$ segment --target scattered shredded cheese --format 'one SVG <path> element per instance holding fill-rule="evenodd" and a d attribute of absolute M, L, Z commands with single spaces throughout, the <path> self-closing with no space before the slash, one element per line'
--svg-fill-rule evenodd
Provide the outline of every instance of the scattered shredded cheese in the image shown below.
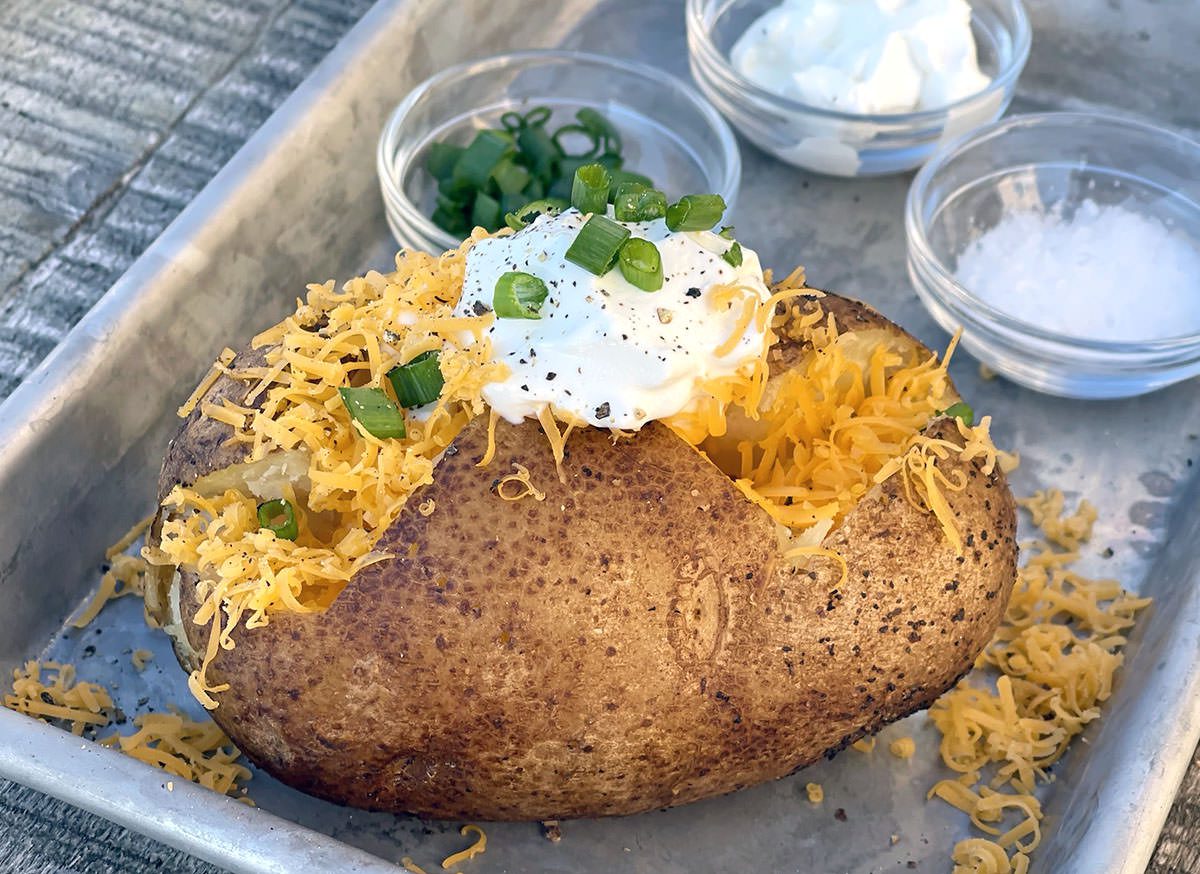
<path fill-rule="evenodd" d="M 131 661 L 136 670 L 140 672 L 144 670 L 147 665 L 153 658 L 153 652 L 143 649 L 135 649 L 131 655 Z"/>
<path fill-rule="evenodd" d="M 412 858 L 405 856 L 400 861 L 403 868 L 410 874 L 428 874 L 423 868 L 416 864 Z"/>
<path fill-rule="evenodd" d="M 1069 550 L 1076 550 L 1091 537 L 1092 529 L 1097 517 L 1097 509 L 1085 499 L 1079 502 L 1075 513 L 1068 516 L 1063 515 L 1065 499 L 1063 493 L 1055 488 L 1037 492 L 1032 496 L 1018 501 L 1019 505 L 1030 512 L 1033 523 L 1043 531 L 1047 540 Z"/>
<path fill-rule="evenodd" d="M 130 595 L 143 596 L 146 576 L 150 569 L 148 563 L 139 556 L 123 555 L 124 551 L 147 532 L 153 520 L 152 515 L 139 521 L 116 543 L 107 550 L 105 555 L 110 564 L 109 570 L 104 573 L 98 588 L 88 605 L 70 624 L 77 628 L 84 628 L 94 619 L 109 601 Z"/>
<path fill-rule="evenodd" d="M 152 713 L 135 717 L 134 723 L 138 730 L 130 735 L 114 735 L 102 740 L 102 744 L 115 748 L 130 756 L 174 775 L 223 794 L 234 795 L 242 788 L 241 784 L 250 779 L 252 773 L 237 761 L 241 753 L 220 728 L 211 719 L 197 722 L 179 713 Z M 251 803 L 243 794 L 238 800 Z"/>
<path fill-rule="evenodd" d="M 497 494 L 506 501 L 517 501 L 530 495 L 537 501 L 545 501 L 546 493 L 537 488 L 531 481 L 529 469 L 520 464 L 514 462 L 512 465 L 515 471 L 499 479 L 494 486 Z M 511 484 L 516 484 L 513 488 L 505 490 Z"/>
<path fill-rule="evenodd" d="M 953 857 L 957 874 L 1026 872 L 1031 854 L 1040 841 L 1041 806 L 1034 793 L 1038 783 L 1052 780 L 1049 768 L 1065 754 L 1072 740 L 1101 715 L 1101 704 L 1111 696 L 1114 676 L 1123 661 L 1124 633 L 1151 599 L 1132 597 L 1116 581 L 1085 578 L 1069 568 L 1078 558 L 1077 547 L 1089 539 L 1096 510 L 1082 501 L 1074 514 L 1064 517 L 1062 493 L 1050 490 L 1018 503 L 1030 510 L 1035 523 L 1058 545 L 1071 545 L 1071 551 L 1058 551 L 1047 541 L 1037 543 L 1019 574 L 1003 622 L 976 664 L 998 672 L 993 690 L 964 681 L 933 704 L 929 715 L 942 736 L 940 751 L 943 762 L 962 777 L 938 782 L 929 792 L 970 815 L 973 824 L 992 839 L 973 838 L 958 843 Z M 1004 831 L 1003 824 L 1007 810 L 1020 814 L 1017 823 Z"/>
<path fill-rule="evenodd" d="M 477 835 L 476 841 L 470 847 L 446 857 L 441 864 L 442 869 L 447 869 L 461 862 L 470 860 L 486 851 L 487 841 L 486 835 L 480 826 L 471 824 L 460 827 L 460 834 L 464 837 L 473 832 Z"/>
<path fill-rule="evenodd" d="M 891 755 L 900 759 L 910 759 L 914 754 L 916 749 L 914 740 L 910 737 L 902 737 L 890 743 L 888 748 Z"/>
<path fill-rule="evenodd" d="M 805 788 L 809 802 L 816 804 L 823 802 L 824 798 L 824 791 L 822 785 L 812 782 L 808 782 Z"/>
<path fill-rule="evenodd" d="M 55 723 L 69 725 L 71 732 L 80 737 L 86 728 L 100 728 L 109 724 L 114 714 L 115 709 L 109 693 L 100 686 L 76 680 L 75 668 L 71 665 L 54 662 L 27 661 L 23 667 L 14 670 L 12 692 L 4 696 L 3 705 L 14 711 Z"/>
<path fill-rule="evenodd" d="M 196 722 L 180 714 L 151 713 L 136 717 L 134 723 L 138 730 L 131 735 L 114 734 L 98 741 L 177 776 L 226 794 L 245 793 L 241 785 L 251 777 L 250 771 L 236 761 L 241 754 L 220 728 L 210 720 Z M 99 685 L 77 680 L 75 666 L 54 662 L 30 661 L 14 672 L 12 692 L 4 696 L 3 705 L 15 711 L 68 728 L 78 737 L 87 729 L 100 729 L 110 724 L 117 712 L 109 692 Z"/>
<path fill-rule="evenodd" d="M 432 515 L 435 512 L 436 506 L 434 499 L 430 498 L 422 502 L 418 506 L 418 512 L 427 517 Z"/>
<path fill-rule="evenodd" d="M 877 738 L 873 737 L 863 738 L 853 743 L 851 748 L 863 753 L 871 753 L 875 748 L 877 742 Z"/>

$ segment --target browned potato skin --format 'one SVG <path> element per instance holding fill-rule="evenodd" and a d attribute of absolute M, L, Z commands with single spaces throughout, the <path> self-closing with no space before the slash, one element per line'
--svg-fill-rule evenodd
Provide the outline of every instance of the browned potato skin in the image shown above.
<path fill-rule="evenodd" d="M 659 424 L 614 445 L 606 433 L 588 428 L 571 436 L 562 484 L 536 424 L 498 426 L 496 460 L 484 471 L 474 466 L 486 447 L 486 422 L 477 419 L 464 430 L 438 468 L 434 484 L 416 494 L 380 544 L 396 557 L 358 574 L 328 611 L 320 615 L 274 614 L 268 627 L 238 633 L 236 649 L 220 653 L 210 672 L 213 681 L 232 683 L 213 715 L 252 760 L 299 789 L 351 805 L 451 818 L 545 819 L 633 813 L 692 801 L 784 776 L 931 702 L 966 672 L 999 623 L 1015 574 L 1014 505 L 1003 476 L 960 463 L 968 488 L 946 494 L 968 548 L 956 558 L 933 517 L 908 505 L 895 478 L 872 490 L 826 540 L 850 565 L 845 584 L 834 561 L 819 559 L 798 573 L 781 561 L 772 524 L 718 469 Z M 495 495 L 494 481 L 520 462 L 548 497 L 508 503 Z M 183 616 L 195 612 L 194 575 L 181 585 Z M 883 317 L 848 302 L 840 320 Z M 186 623 L 190 645 L 201 648 L 208 629 Z M 930 426 L 941 436 L 958 439 L 952 423 L 942 419 Z M 437 510 L 426 518 L 415 507 L 431 497 Z M 164 488 L 179 474 L 167 461 Z"/>

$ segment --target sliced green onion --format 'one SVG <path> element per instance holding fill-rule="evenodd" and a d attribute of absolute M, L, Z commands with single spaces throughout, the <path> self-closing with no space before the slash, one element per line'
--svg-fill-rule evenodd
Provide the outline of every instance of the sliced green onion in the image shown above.
<path fill-rule="evenodd" d="M 605 214 L 608 202 L 608 193 L 611 181 L 608 171 L 600 165 L 594 163 L 582 166 L 575 172 L 572 189 L 571 204 L 582 213 Z"/>
<path fill-rule="evenodd" d="M 565 253 L 566 259 L 582 267 L 593 275 L 604 275 L 615 265 L 621 247 L 630 236 L 630 230 L 605 216 L 593 214 L 584 225 Z"/>
<path fill-rule="evenodd" d="M 339 387 L 339 393 L 352 419 L 360 424 L 371 435 L 381 439 L 402 438 L 407 435 L 403 413 L 381 388 L 371 387 Z"/>
<path fill-rule="evenodd" d="M 261 528 L 271 530 L 277 538 L 293 541 L 298 537 L 299 530 L 294 507 L 287 499 L 273 499 L 260 504 L 257 509 L 257 517 Z"/>
<path fill-rule="evenodd" d="M 465 148 L 447 143 L 435 142 L 430 147 L 426 160 L 426 166 L 431 175 L 440 180 L 451 176 L 455 165 L 464 152 Z"/>
<path fill-rule="evenodd" d="M 630 238 L 622 246 L 619 253 L 618 264 L 621 272 L 625 279 L 640 290 L 648 292 L 658 291 L 663 286 L 663 271 L 660 253 L 654 244 L 647 240 L 639 238 Z"/>
<path fill-rule="evenodd" d="M 582 125 L 573 124 L 563 126 L 556 131 L 552 139 L 559 152 L 568 159 L 578 159 L 586 161 L 591 160 L 603 152 L 603 145 L 592 132 Z M 572 136 L 580 137 L 586 139 L 589 145 L 586 150 L 574 153 L 570 152 L 564 138 Z"/>
<path fill-rule="evenodd" d="M 387 375 L 401 407 L 408 408 L 419 407 L 437 400 L 443 387 L 444 381 L 440 368 L 438 353 L 434 350 L 429 350 L 417 356 L 405 364 L 399 365 L 390 370 Z"/>
<path fill-rule="evenodd" d="M 943 415 L 960 419 L 965 424 L 969 426 L 973 425 L 974 421 L 974 413 L 972 407 L 965 402 L 960 401 L 952 405 L 940 413 Z"/>
<path fill-rule="evenodd" d="M 541 214 L 556 216 L 571 205 L 565 200 L 557 198 L 546 198 L 531 202 L 514 211 L 508 213 L 505 218 L 506 224 L 515 230 L 520 230 L 537 219 Z"/>
<path fill-rule="evenodd" d="M 497 230 L 501 225 L 501 214 L 499 201 L 482 191 L 478 191 L 476 195 L 471 212 L 471 223 L 476 226 L 481 226 L 490 231 Z"/>
<path fill-rule="evenodd" d="M 741 266 L 743 262 L 743 253 L 740 244 L 735 240 L 722 256 L 723 259 L 732 266 L 736 268 Z"/>
<path fill-rule="evenodd" d="M 493 301 L 493 308 L 498 318 L 540 319 L 540 309 L 548 294 L 548 289 L 544 281 L 528 273 L 512 271 L 504 273 L 498 280 L 495 287 Z"/>
<path fill-rule="evenodd" d="M 657 189 L 643 187 L 638 183 L 626 183 L 621 187 L 614 202 L 615 215 L 618 221 L 637 222 L 652 221 L 666 216 L 667 204 L 665 195 Z"/>
<path fill-rule="evenodd" d="M 734 234 L 735 230 L 734 226 L 722 226 L 719 231 L 718 235 L 723 238 L 732 241 L 734 238 Z"/>
<path fill-rule="evenodd" d="M 508 194 L 520 192 L 529 182 L 532 178 L 530 172 L 524 167 L 518 164 L 510 157 L 501 160 L 492 170 L 491 177 L 495 182 L 501 194 Z"/>
<path fill-rule="evenodd" d="M 532 109 L 524 115 L 524 122 L 526 126 L 534 127 L 543 125 L 550 119 L 552 110 L 546 106 L 540 106 Z"/>
<path fill-rule="evenodd" d="M 494 130 L 483 130 L 478 133 L 457 161 L 453 170 L 453 181 L 469 184 L 478 190 L 485 186 L 492 171 L 499 162 L 513 150 L 513 137 L 505 132 Z"/>
<path fill-rule="evenodd" d="M 580 125 L 598 142 L 603 144 L 604 152 L 620 152 L 622 148 L 622 141 L 619 133 L 609 120 L 596 110 L 584 107 L 575 114 Z"/>
<path fill-rule="evenodd" d="M 609 171 L 612 178 L 610 190 L 610 203 L 624 184 L 636 184 L 640 185 L 644 188 L 654 188 L 653 181 L 648 177 L 641 174 L 617 168 Z"/>
<path fill-rule="evenodd" d="M 666 223 L 670 231 L 694 231 L 711 229 L 719 222 L 725 210 L 725 203 L 721 195 L 709 194 L 687 195 L 667 208 L 666 215 Z"/>
<path fill-rule="evenodd" d="M 516 135 L 517 145 L 525 159 L 526 164 L 531 168 L 536 176 L 548 179 L 554 174 L 557 162 L 562 158 L 563 154 L 551 137 L 541 125 L 524 127 Z"/>

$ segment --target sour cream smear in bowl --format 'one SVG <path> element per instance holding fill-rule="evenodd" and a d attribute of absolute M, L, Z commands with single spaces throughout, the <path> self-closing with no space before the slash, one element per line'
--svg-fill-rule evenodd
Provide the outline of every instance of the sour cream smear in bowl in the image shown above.
<path fill-rule="evenodd" d="M 753 142 L 790 164 L 831 176 L 869 176 L 900 172 L 920 166 L 943 144 L 999 117 L 1008 106 L 1030 48 L 1030 23 L 1020 0 L 686 0 L 691 71 L 707 97 Z"/>

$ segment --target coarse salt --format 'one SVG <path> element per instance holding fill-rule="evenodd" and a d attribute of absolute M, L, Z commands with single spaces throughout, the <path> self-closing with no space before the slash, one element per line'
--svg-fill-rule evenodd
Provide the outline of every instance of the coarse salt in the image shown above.
<path fill-rule="evenodd" d="M 955 278 L 977 298 L 1016 319 L 1061 334 L 1085 339 L 1136 342 L 1200 333 L 1200 250 L 1191 239 L 1156 218 L 1116 205 L 1101 205 L 1087 199 L 1067 218 L 1059 205 L 1049 211 L 1009 213 L 972 243 L 959 257 Z"/>

